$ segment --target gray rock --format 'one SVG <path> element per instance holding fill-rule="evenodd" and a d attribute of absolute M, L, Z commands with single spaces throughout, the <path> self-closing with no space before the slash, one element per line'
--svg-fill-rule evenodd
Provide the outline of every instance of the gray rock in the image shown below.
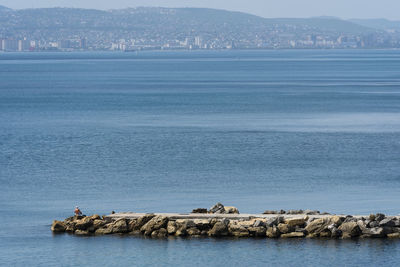
<path fill-rule="evenodd" d="M 194 227 L 190 228 L 186 230 L 188 235 L 193 236 L 200 235 L 201 233 L 202 232 L 198 229 Z"/>
<path fill-rule="evenodd" d="M 359 221 L 358 219 L 357 224 L 360 228 L 362 232 L 363 231 L 366 229 L 367 229 L 367 225 L 366 221 L 360 220 Z"/>
<path fill-rule="evenodd" d="M 304 211 L 300 209 L 301 210 L 291 210 L 287 211 L 287 214 L 292 214 L 293 215 L 300 214 L 304 214 Z"/>
<path fill-rule="evenodd" d="M 151 237 L 154 238 L 163 238 L 167 237 L 168 234 L 166 229 L 165 228 L 161 228 L 157 230 L 156 230 L 151 233 Z"/>
<path fill-rule="evenodd" d="M 343 220 L 344 223 L 351 222 L 357 222 L 357 218 L 355 218 L 352 216 L 348 215 L 348 217 L 347 215 L 344 221 Z"/>
<path fill-rule="evenodd" d="M 308 233 L 316 235 L 318 235 L 323 232 L 325 232 L 327 231 L 329 226 L 334 223 L 332 218 L 324 217 L 326 218 L 322 218 L 316 219 L 309 223 L 307 225 L 305 228 L 306 229 Z"/>
<path fill-rule="evenodd" d="M 342 231 L 335 227 L 334 227 L 330 229 L 331 233 L 331 237 L 334 238 L 338 238 L 342 235 Z"/>
<path fill-rule="evenodd" d="M 95 230 L 96 230 L 103 227 L 106 223 L 104 220 L 99 219 L 95 219 L 93 222 L 93 226 Z"/>
<path fill-rule="evenodd" d="M 112 234 L 112 225 L 110 224 L 105 227 L 97 229 L 95 232 L 96 235 L 103 235 Z"/>
<path fill-rule="evenodd" d="M 51 230 L 55 233 L 61 233 L 66 231 L 66 224 L 64 222 L 55 220 L 54 222 L 53 220 L 53 223 L 51 227 Z"/>
<path fill-rule="evenodd" d="M 139 218 L 138 218 L 134 226 L 133 227 L 132 231 L 135 231 L 140 230 L 143 225 L 144 225 L 153 218 L 156 216 L 153 214 L 147 214 L 143 216 Z"/>
<path fill-rule="evenodd" d="M 362 232 L 360 228 L 357 224 L 356 222 L 352 221 L 348 222 L 344 222 L 339 226 L 338 230 L 342 231 L 342 235 L 344 239 L 345 238 L 355 237 L 359 236 Z"/>
<path fill-rule="evenodd" d="M 226 214 L 239 214 L 239 210 L 235 207 L 231 206 L 230 207 L 226 206 L 224 208 L 225 211 L 223 212 Z"/>
<path fill-rule="evenodd" d="M 232 223 L 230 223 L 228 229 L 230 234 L 236 237 L 248 237 L 250 234 L 248 230 L 243 226 L 238 224 Z"/>
<path fill-rule="evenodd" d="M 79 220 L 76 220 L 75 224 L 75 228 L 79 230 L 86 230 L 91 226 L 93 225 L 93 220 L 89 217 L 85 217 Z"/>
<path fill-rule="evenodd" d="M 172 221 L 169 221 L 167 225 L 167 230 L 168 234 L 171 234 L 169 235 L 175 234 L 176 230 L 177 232 L 177 227 L 176 222 Z"/>
<path fill-rule="evenodd" d="M 197 219 L 193 220 L 194 223 L 196 228 L 202 231 L 204 230 L 208 231 L 211 227 L 210 220 L 208 219 Z"/>
<path fill-rule="evenodd" d="M 248 230 L 249 234 L 250 232 L 250 236 L 259 237 L 265 237 L 266 235 L 266 228 L 262 226 L 258 227 L 249 227 Z"/>
<path fill-rule="evenodd" d="M 223 236 L 227 236 L 229 232 L 228 233 L 228 228 L 226 224 L 222 222 L 217 222 L 213 227 L 208 233 L 209 236 L 218 237 Z"/>
<path fill-rule="evenodd" d="M 309 215 L 316 215 L 320 214 L 320 211 L 314 210 L 306 210 L 305 209 L 304 214 Z"/>
<path fill-rule="evenodd" d="M 380 222 L 381 221 L 384 219 L 385 219 L 385 215 L 381 213 L 378 213 L 374 216 L 376 217 L 375 220 Z"/>
<path fill-rule="evenodd" d="M 199 208 L 192 210 L 192 213 L 207 213 L 207 209 L 205 208 Z"/>
<path fill-rule="evenodd" d="M 146 235 L 151 235 L 152 232 L 161 229 L 159 228 L 164 228 L 166 227 L 168 222 L 168 218 L 164 216 L 156 216 L 154 217 L 144 225 L 141 227 L 140 231 Z"/>
<path fill-rule="evenodd" d="M 279 212 L 275 210 L 267 210 L 262 213 L 264 214 L 279 214 Z"/>
<path fill-rule="evenodd" d="M 119 219 L 111 224 L 112 229 L 112 233 L 127 233 L 128 231 L 128 225 L 126 221 L 126 219 L 123 218 Z"/>
<path fill-rule="evenodd" d="M 271 227 L 275 225 L 276 227 L 280 222 L 281 224 L 284 220 L 283 216 L 279 216 L 277 217 L 271 218 L 267 220 L 266 225 L 266 226 Z"/>
<path fill-rule="evenodd" d="M 374 228 L 379 226 L 379 222 L 377 221 L 371 221 L 368 225 L 369 228 Z"/>
<path fill-rule="evenodd" d="M 375 227 L 373 228 L 367 228 L 362 231 L 362 232 L 364 235 L 368 235 L 370 237 L 376 238 L 380 237 L 384 237 L 385 235 L 384 228 L 382 227 Z"/>
<path fill-rule="evenodd" d="M 265 226 L 265 223 L 264 222 L 260 220 L 256 220 L 253 225 L 253 227 L 258 227 Z"/>
<path fill-rule="evenodd" d="M 278 238 L 280 235 L 279 229 L 275 225 L 271 227 L 268 227 L 266 231 L 266 236 L 269 238 Z"/>
<path fill-rule="evenodd" d="M 384 219 L 379 222 L 379 226 L 384 227 L 382 226 L 390 227 L 394 227 L 396 224 L 394 218 L 395 217 L 388 217 Z"/>
<path fill-rule="evenodd" d="M 277 227 L 279 231 L 281 234 L 285 234 L 293 231 L 294 229 L 294 228 L 289 226 L 288 224 L 280 223 L 279 223 Z"/>
<path fill-rule="evenodd" d="M 216 204 L 212 207 L 210 208 L 209 213 L 212 213 L 221 214 L 225 213 L 225 208 L 223 204 L 219 203 Z"/>

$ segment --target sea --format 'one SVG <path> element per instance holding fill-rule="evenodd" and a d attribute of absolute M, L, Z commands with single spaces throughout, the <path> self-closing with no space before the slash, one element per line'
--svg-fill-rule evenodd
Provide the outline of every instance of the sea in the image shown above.
<path fill-rule="evenodd" d="M 325 240 L 297 239 L 293 240 L 185 238 L 152 239 L 132 236 L 79 237 L 66 234 L 53 235 L 49 228 L 54 219 L 62 220 L 72 215 L 76 205 L 86 214 L 108 214 L 112 212 L 174 212 L 187 213 L 196 208 L 208 208 L 218 202 L 238 208 L 241 213 L 261 213 L 265 210 L 309 209 L 340 214 L 368 214 L 380 212 L 398 216 L 400 208 L 400 50 L 226 50 L 222 51 L 176 51 L 98 52 L 0 53 L 0 266 L 294 266 L 400 266 L 400 240 Z"/>

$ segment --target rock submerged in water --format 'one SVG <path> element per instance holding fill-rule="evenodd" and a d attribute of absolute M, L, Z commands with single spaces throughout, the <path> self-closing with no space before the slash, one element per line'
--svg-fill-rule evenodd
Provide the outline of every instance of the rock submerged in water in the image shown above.
<path fill-rule="evenodd" d="M 142 235 L 154 238 L 165 238 L 169 236 L 186 237 L 184 236 L 195 237 L 207 236 L 214 237 L 225 237 L 229 236 L 240 238 L 254 237 L 261 238 L 301 238 L 305 237 L 314 238 L 383 238 L 400 239 L 400 217 L 377 214 L 365 217 L 357 216 L 344 216 L 315 214 L 305 215 L 305 213 L 317 213 L 315 212 L 305 211 L 298 215 L 298 211 L 281 214 L 281 211 L 267 213 L 263 215 L 240 215 L 236 207 L 227 207 L 218 202 L 206 214 L 203 209 L 181 218 L 175 214 L 167 215 L 145 214 L 139 217 L 109 216 L 102 217 L 98 215 L 69 217 L 63 221 L 52 221 L 51 230 L 55 233 L 62 233 L 66 232 L 81 236 L 118 234 Z"/>

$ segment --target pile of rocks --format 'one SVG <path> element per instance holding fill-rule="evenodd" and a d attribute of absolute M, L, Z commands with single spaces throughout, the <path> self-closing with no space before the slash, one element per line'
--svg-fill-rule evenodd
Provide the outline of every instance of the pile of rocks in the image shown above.
<path fill-rule="evenodd" d="M 227 236 L 240 237 L 293 238 L 307 237 L 312 238 L 381 238 L 385 237 L 394 238 L 400 238 L 400 221 L 398 217 L 387 217 L 382 214 L 377 214 L 366 217 L 341 216 L 333 215 L 316 216 L 300 215 L 281 215 L 265 217 L 250 217 L 246 219 L 235 219 L 231 216 L 211 216 L 200 219 L 175 219 L 171 216 L 167 216 L 151 214 L 147 214 L 137 218 L 124 218 L 100 217 L 99 215 L 70 217 L 63 221 L 54 221 L 50 229 L 55 233 L 61 233 L 66 232 L 78 235 L 95 235 L 122 234 L 143 235 L 158 238 L 164 238 L 168 236 L 189 236 L 198 237 L 202 236 L 221 237 Z"/>
<path fill-rule="evenodd" d="M 198 208 L 193 210 L 192 213 L 201 213 L 218 214 L 239 214 L 239 210 L 235 207 L 231 206 L 224 206 L 223 204 L 219 203 L 217 203 L 208 210 L 204 208 Z"/>
<path fill-rule="evenodd" d="M 300 214 L 311 215 L 330 215 L 329 213 L 325 212 L 321 213 L 320 211 L 314 210 L 303 210 L 299 209 L 301 210 L 287 210 L 289 211 L 281 210 L 280 211 L 274 210 L 267 210 L 262 214 L 281 214 L 296 215 Z"/>

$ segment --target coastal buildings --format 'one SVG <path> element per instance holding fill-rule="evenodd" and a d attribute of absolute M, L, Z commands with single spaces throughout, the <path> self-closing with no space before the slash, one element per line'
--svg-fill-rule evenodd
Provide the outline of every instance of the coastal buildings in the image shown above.
<path fill-rule="evenodd" d="M 243 13 L 238 13 L 220 10 L 157 8 L 136 8 L 108 11 L 59 8 L 48 9 L 8 10 L 0 14 L 4 22 L 0 27 L 0 51 L 75 51 L 85 50 L 122 51 L 145 50 L 242 49 L 342 49 L 365 48 L 400 48 L 400 30 L 371 28 L 349 21 L 333 18 L 285 19 L 267 19 Z"/>

